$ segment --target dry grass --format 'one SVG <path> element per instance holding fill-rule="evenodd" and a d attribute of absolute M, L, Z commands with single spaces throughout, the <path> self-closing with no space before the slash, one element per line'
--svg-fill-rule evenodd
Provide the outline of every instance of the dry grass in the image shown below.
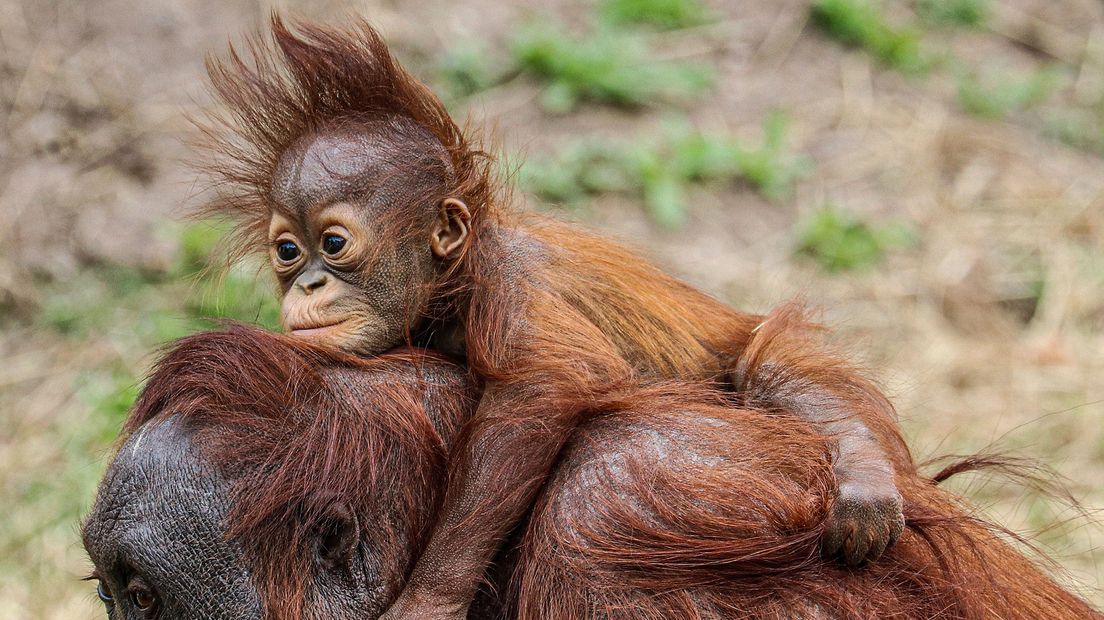
<path fill-rule="evenodd" d="M 955 70 L 946 66 L 911 78 L 879 66 L 864 52 L 846 49 L 814 30 L 804 1 L 710 2 L 718 22 L 658 36 L 656 55 L 713 64 L 717 87 L 687 112 L 697 127 L 755 141 L 766 112 L 779 107 L 792 118 L 790 142 L 816 164 L 784 203 L 771 203 L 739 184 L 691 188 L 687 225 L 674 231 L 660 229 L 626 196 L 599 196 L 581 219 L 642 248 L 670 269 L 741 307 L 761 310 L 796 294 L 823 308 L 825 320 L 886 385 L 898 404 L 908 436 L 918 457 L 976 451 L 995 443 L 1051 465 L 1090 511 L 1104 503 L 1104 309 L 1104 160 L 1045 137 L 1049 112 L 1085 107 L 1104 91 L 1104 6 L 1090 0 L 996 1 L 987 29 L 928 31 L 923 43 L 973 69 L 1028 72 L 1059 62 L 1070 79 L 1042 108 L 1015 110 L 998 122 L 972 118 L 958 108 Z M 119 264 L 159 273 L 177 260 L 179 236 L 163 226 L 190 199 L 192 179 L 180 163 L 184 112 L 202 100 L 201 57 L 262 19 L 268 7 L 245 2 L 99 3 L 0 1 L 0 403 L 0 502 L 9 507 L 0 518 L 0 618 L 80 618 L 100 615 L 90 587 L 76 580 L 87 568 L 76 534 L 78 517 L 88 504 L 122 408 L 152 358 L 151 344 L 174 329 L 136 329 L 168 294 L 161 283 L 135 293 L 99 271 L 93 288 L 90 269 Z M 461 39 L 480 38 L 493 50 L 503 49 L 510 27 L 536 7 L 475 0 L 460 3 L 433 1 L 397 12 L 391 3 L 292 3 L 290 8 L 328 18 L 355 10 L 379 24 L 415 68 L 427 69 L 441 50 Z M 659 134 L 666 110 L 624 111 L 589 105 L 570 115 L 552 116 L 541 110 L 533 82 L 511 78 L 469 101 L 473 114 L 497 123 L 510 151 L 538 155 L 584 136 L 645 139 Z M 1034 533 L 1092 599 L 1103 602 L 1098 548 L 1104 529 L 1067 511 L 1034 491 L 999 483 L 962 487 L 982 509 L 1017 530 Z M 793 253 L 795 222 L 828 202 L 873 219 L 900 218 L 915 227 L 918 244 L 894 250 L 874 269 L 830 275 Z M 79 304 L 78 315 L 95 315 L 95 329 L 67 330 L 55 313 L 66 304 Z M 576 26 L 589 11 L 582 3 L 562 2 L 557 13 Z M 910 19 L 911 3 L 886 1 L 889 19 Z"/>

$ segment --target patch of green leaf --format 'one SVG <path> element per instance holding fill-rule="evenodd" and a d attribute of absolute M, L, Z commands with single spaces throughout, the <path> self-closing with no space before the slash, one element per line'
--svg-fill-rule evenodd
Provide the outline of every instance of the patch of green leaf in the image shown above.
<path fill-rule="evenodd" d="M 210 325 L 210 319 L 226 319 L 255 324 L 274 330 L 279 326 L 279 305 L 275 294 L 267 280 L 265 271 L 247 261 L 227 266 L 224 252 L 221 244 L 227 233 L 225 226 L 211 223 L 197 223 L 185 228 L 181 234 L 181 253 L 174 275 L 176 280 L 192 283 L 181 308 L 192 322 L 200 321 L 204 325 Z"/>
<path fill-rule="evenodd" d="M 198 222 L 183 227 L 178 231 L 179 241 L 179 250 L 177 258 L 172 268 L 173 275 L 177 277 L 184 276 L 192 276 L 206 271 L 217 266 L 217 259 L 221 254 L 220 246 L 229 233 L 229 228 L 226 224 L 211 222 Z"/>
<path fill-rule="evenodd" d="M 487 89 L 501 82 L 507 72 L 493 62 L 494 55 L 483 46 L 473 42 L 459 44 L 449 49 L 438 63 L 436 81 L 439 91 L 446 100 L 456 100 L 465 98 Z"/>
<path fill-rule="evenodd" d="M 836 272 L 869 267 L 879 263 L 890 248 L 911 245 L 915 240 L 915 234 L 909 226 L 898 222 L 879 224 L 868 223 L 849 212 L 841 210 L 829 205 L 808 214 L 796 225 L 796 250 L 798 254 L 810 257 L 823 269 L 830 272 Z"/>
<path fill-rule="evenodd" d="M 1050 136 L 1059 140 L 1072 147 L 1104 156 L 1104 99 L 1094 106 L 1082 107 L 1067 107 L 1049 112 L 1045 119 L 1045 132 Z"/>
<path fill-rule="evenodd" d="M 42 283 L 44 293 L 37 319 L 41 324 L 74 338 L 84 338 L 108 328 L 120 320 L 120 315 L 129 308 L 157 302 L 148 295 L 163 283 L 165 274 L 117 265 L 98 265 L 84 270 L 72 281 Z"/>
<path fill-rule="evenodd" d="M 673 29 L 700 25 L 710 21 L 710 15 L 700 0 L 601 0 L 598 9 L 600 18 L 603 22 L 616 25 L 633 24 L 644 24 L 663 29 Z"/>
<path fill-rule="evenodd" d="M 973 28 L 978 28 L 983 26 L 989 17 L 991 8 L 988 0 L 920 0 L 917 5 L 917 11 L 920 17 L 929 24 Z"/>
<path fill-rule="evenodd" d="M 184 307 L 190 318 L 203 320 L 226 319 L 254 324 L 273 330 L 279 327 L 279 306 L 274 290 L 267 284 L 262 271 L 242 264 L 233 265 L 225 274 L 211 274 L 198 278 L 194 289 Z"/>
<path fill-rule="evenodd" d="M 817 0 L 812 6 L 812 20 L 828 35 L 844 44 L 865 50 L 884 65 L 909 74 L 927 69 L 928 64 L 921 55 L 919 34 L 912 29 L 896 27 L 888 22 L 881 9 L 881 4 L 873 0 Z"/>
<path fill-rule="evenodd" d="M 787 196 L 796 181 L 805 176 L 811 171 L 812 161 L 806 156 L 793 154 L 787 150 L 786 145 L 790 118 L 776 110 L 767 116 L 763 124 L 763 143 L 758 147 L 749 148 L 745 147 L 738 150 L 734 161 L 737 175 L 745 180 L 771 200 L 778 200 Z"/>
<path fill-rule="evenodd" d="M 571 144 L 552 156 L 526 162 L 518 171 L 518 184 L 527 191 L 548 202 L 577 207 L 589 196 L 609 192 L 622 192 L 635 191 L 640 185 L 631 149 L 626 148 L 623 144 L 591 140 L 584 140 Z"/>
<path fill-rule="evenodd" d="M 980 117 L 992 119 L 1001 119 L 1012 113 L 1032 107 L 1049 99 L 1061 85 L 1063 78 L 1061 70 L 1054 67 L 1048 67 L 1025 76 L 1014 76 L 1007 73 L 993 73 L 982 75 L 975 72 L 966 73 L 959 76 L 957 92 L 959 105 L 967 112 Z"/>
<path fill-rule="evenodd" d="M 78 397 L 89 407 L 90 426 L 83 435 L 88 442 L 100 445 L 108 445 L 117 433 L 130 409 L 136 401 L 140 391 L 140 380 L 129 370 L 119 363 L 111 367 L 91 371 L 82 376 L 76 392 Z"/>
<path fill-rule="evenodd" d="M 783 199 L 791 190 L 794 183 L 810 171 L 811 160 L 786 149 L 787 119 L 783 114 L 773 113 L 764 121 L 762 144 L 748 145 L 728 135 L 707 134 L 684 123 L 671 124 L 658 140 L 644 144 L 586 141 L 570 145 L 554 156 L 533 161 L 522 167 L 519 173 L 519 186 L 544 200 L 573 207 L 582 204 L 592 195 L 613 192 L 627 193 L 640 199 L 653 220 L 664 227 L 677 227 L 684 223 L 688 210 L 687 195 L 692 185 L 710 182 L 743 181 L 771 200 Z"/>
<path fill-rule="evenodd" d="M 166 271 L 151 271 L 118 265 L 98 265 L 84 269 L 73 280 L 43 283 L 44 293 L 37 321 L 44 326 L 74 338 L 118 335 L 151 347 L 213 325 L 211 319 L 229 319 L 258 324 L 271 329 L 278 326 L 279 309 L 276 297 L 259 269 L 240 266 L 225 270 L 219 242 L 225 231 L 220 226 L 196 224 L 180 230 L 180 251 L 174 265 Z"/>
<path fill-rule="evenodd" d="M 661 101 L 684 100 L 696 97 L 712 85 L 712 70 L 695 63 L 657 61 L 650 55 L 645 34 L 615 28 L 601 27 L 583 36 L 574 35 L 562 27 L 546 22 L 533 22 L 519 30 L 512 44 L 513 56 L 520 69 L 546 83 L 539 101 L 546 110 L 564 114 L 586 100 L 630 107 L 642 106 Z"/>

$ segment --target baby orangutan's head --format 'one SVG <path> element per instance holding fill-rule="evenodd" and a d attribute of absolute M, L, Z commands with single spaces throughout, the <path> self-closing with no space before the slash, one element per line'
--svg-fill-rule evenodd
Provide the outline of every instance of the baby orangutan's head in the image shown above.
<path fill-rule="evenodd" d="M 463 201 L 449 196 L 450 168 L 446 151 L 430 132 L 401 116 L 334 123 L 301 136 L 281 154 L 272 179 L 268 233 L 269 254 L 283 293 L 281 321 L 292 335 L 361 355 L 376 354 L 401 343 L 424 311 L 432 285 L 442 266 L 454 260 L 468 239 L 470 213 Z"/>
<path fill-rule="evenodd" d="M 417 334 L 436 285 L 447 275 L 457 273 L 494 197 L 493 160 L 481 147 L 469 141 L 438 98 L 397 63 L 378 34 L 364 22 L 342 31 L 303 22 L 291 29 L 278 17 L 273 17 L 271 38 L 251 38 L 243 55 L 234 50 L 226 60 L 212 60 L 208 67 L 213 91 L 221 105 L 210 109 L 203 123 L 202 156 L 195 163 L 209 174 L 217 191 L 200 210 L 201 214 L 234 220 L 238 254 L 263 249 L 274 266 L 283 296 L 282 322 L 292 335 L 361 355 L 382 352 Z"/>

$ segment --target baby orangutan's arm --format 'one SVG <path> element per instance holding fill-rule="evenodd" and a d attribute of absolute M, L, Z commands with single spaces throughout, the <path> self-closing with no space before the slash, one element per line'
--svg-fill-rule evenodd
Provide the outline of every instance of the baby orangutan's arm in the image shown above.
<path fill-rule="evenodd" d="M 469 330 L 468 349 L 473 368 L 489 381 L 473 420 L 469 422 L 451 458 L 450 476 L 444 506 L 428 543 L 399 598 L 382 618 L 464 618 L 486 567 L 505 536 L 529 508 L 571 432 L 599 398 L 631 379 L 631 371 L 602 334 L 568 306 L 546 300 L 522 301 L 525 295 L 515 287 L 503 296 L 518 300 L 496 308 L 481 304 L 479 315 L 487 318 L 481 329 Z M 479 341 L 478 334 L 495 334 L 501 342 Z M 506 307 L 514 307 L 512 318 L 496 312 Z"/>
<path fill-rule="evenodd" d="M 798 308 L 788 304 L 768 316 L 753 332 L 747 346 L 731 374 L 732 383 L 745 404 L 792 414 L 816 424 L 822 433 L 834 440 L 834 463 L 838 492 L 821 541 L 823 555 L 835 557 L 852 566 L 875 560 L 900 537 L 904 525 L 901 501 L 895 482 L 895 468 L 911 468 L 911 457 L 896 428 L 896 418 L 891 405 L 879 391 L 859 374 L 816 342 L 816 327 L 804 321 Z"/>

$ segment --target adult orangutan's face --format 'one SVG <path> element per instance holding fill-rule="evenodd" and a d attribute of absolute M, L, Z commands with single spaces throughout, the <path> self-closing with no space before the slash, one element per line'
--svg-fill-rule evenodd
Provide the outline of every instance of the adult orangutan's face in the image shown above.
<path fill-rule="evenodd" d="M 260 602 L 242 558 L 241 547 L 223 537 L 225 517 L 229 508 L 228 487 L 220 475 L 197 457 L 182 424 L 172 421 L 141 430 L 127 441 L 106 473 L 95 504 L 83 527 L 84 544 L 94 564 L 99 598 L 103 601 L 110 619 L 174 618 L 246 619 L 262 617 Z"/>
<path fill-rule="evenodd" d="M 83 526 L 84 545 L 95 566 L 96 590 L 111 620 L 260 620 L 265 617 L 252 570 L 239 543 L 226 537 L 226 519 L 230 509 L 228 481 L 198 456 L 184 424 L 172 418 L 142 429 L 127 440 L 106 473 L 93 508 Z M 310 596 L 304 618 L 369 618 L 379 614 L 388 590 L 372 569 L 376 559 L 372 551 L 359 544 L 357 533 L 339 529 L 319 533 L 314 574 L 306 575 Z M 348 565 L 333 566 L 330 545 L 346 545 Z"/>

